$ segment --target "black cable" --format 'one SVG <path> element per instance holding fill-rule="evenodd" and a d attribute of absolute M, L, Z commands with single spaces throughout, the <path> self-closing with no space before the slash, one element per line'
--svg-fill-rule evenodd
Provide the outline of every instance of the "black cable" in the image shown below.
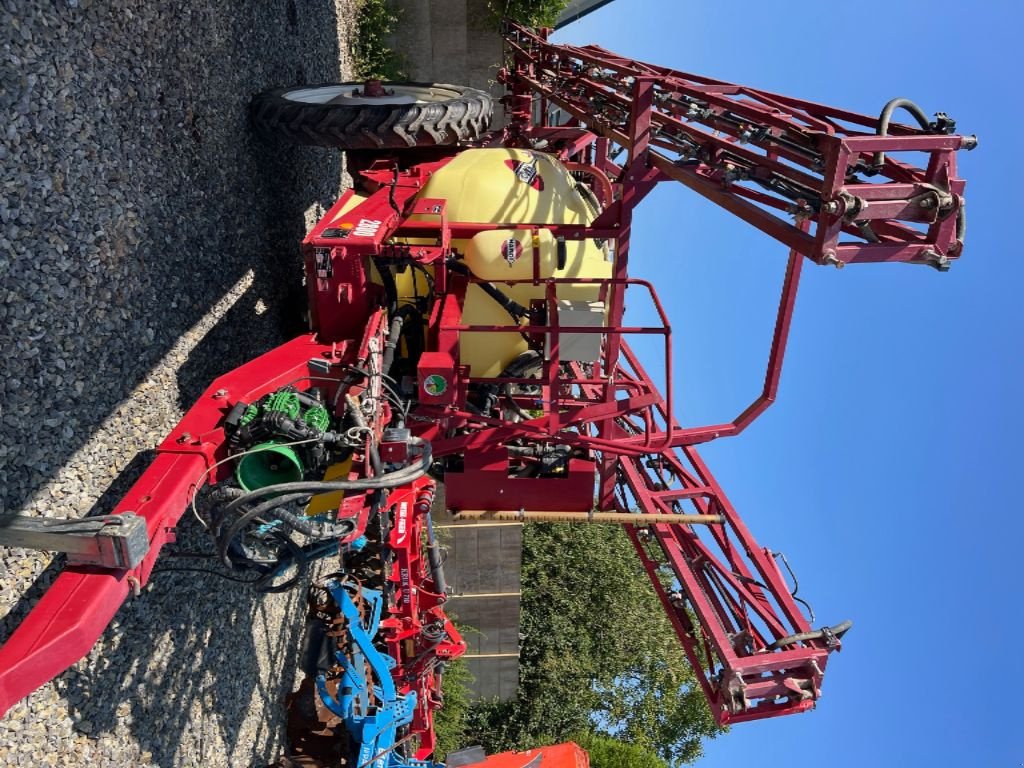
<path fill-rule="evenodd" d="M 376 376 L 380 377 L 384 388 L 395 398 L 392 402 L 397 407 L 407 414 L 411 405 L 405 401 L 397 390 L 391 384 L 397 384 L 394 379 L 386 374 L 373 374 L 357 366 L 349 365 L 344 365 L 345 369 L 359 374 L 368 379 Z M 339 387 L 332 402 L 332 410 L 336 409 L 338 401 L 345 390 Z"/>
<path fill-rule="evenodd" d="M 288 536 L 278 534 L 274 537 L 283 544 L 289 550 L 290 558 L 296 569 L 296 573 L 290 578 L 278 584 L 272 584 L 271 581 L 286 562 L 280 556 L 272 568 L 268 569 L 267 573 L 260 577 L 253 586 L 257 591 L 267 594 L 278 594 L 288 591 L 298 584 L 307 574 L 309 567 L 309 561 L 303 549 Z"/>
<path fill-rule="evenodd" d="M 543 360 L 538 352 L 530 350 L 521 354 L 507 366 L 505 370 L 500 373 L 498 378 L 527 378 L 531 370 L 542 366 Z M 513 400 L 512 387 L 525 385 L 503 384 L 502 389 L 506 404 L 524 420 L 534 418 L 523 409 Z"/>
<path fill-rule="evenodd" d="M 388 198 L 389 204 L 397 217 L 401 218 L 402 213 L 397 204 L 395 197 L 395 191 L 398 183 L 400 171 L 396 164 L 393 170 L 393 177 L 391 182 L 389 185 L 389 191 Z"/>
<path fill-rule="evenodd" d="M 222 562 L 229 567 L 233 567 L 233 562 L 229 552 L 230 547 L 241 531 L 245 527 L 254 519 L 278 507 L 304 499 L 312 494 L 306 493 L 298 493 L 282 496 L 278 496 L 245 512 L 217 538 L 218 554 Z M 231 511 L 232 507 L 225 507 L 225 513 Z M 235 501 L 246 498 L 244 496 Z"/>
<path fill-rule="evenodd" d="M 353 481 L 332 481 L 285 483 L 274 486 L 267 486 L 234 499 L 224 509 L 225 514 L 234 510 L 246 503 L 270 494 L 274 497 L 246 511 L 217 537 L 218 553 L 221 561 L 230 568 L 234 564 L 229 551 L 232 544 L 244 528 L 255 519 L 288 504 L 297 502 L 317 493 L 340 490 L 382 490 L 404 484 L 420 477 L 431 467 L 432 459 L 429 443 L 423 443 L 424 455 L 419 465 L 412 465 L 391 473 L 381 473 L 374 477 Z M 351 521 L 346 521 L 349 531 L 339 531 L 336 524 L 319 529 L 288 512 L 278 510 L 274 516 L 290 527 L 319 539 L 336 537 L 351 531 Z M 373 500 L 379 508 L 380 498 Z M 378 455 L 375 463 L 381 462 Z"/>
<path fill-rule="evenodd" d="M 822 629 L 790 635 L 779 639 L 766 647 L 765 651 L 774 651 L 786 645 L 790 645 L 799 642 L 804 642 L 823 639 L 826 635 L 825 628 Z M 841 638 L 853 625 L 853 621 L 847 620 L 827 629 L 836 639 Z"/>
<path fill-rule="evenodd" d="M 435 278 L 425 266 L 416 261 L 411 261 L 410 263 L 413 268 L 422 272 L 425 280 L 427 282 L 431 298 L 435 295 Z"/>
<path fill-rule="evenodd" d="M 381 260 L 374 258 L 374 264 L 380 277 L 385 294 L 386 300 L 386 306 L 389 316 L 393 316 L 397 312 L 398 302 L 397 288 L 394 276 L 389 267 L 383 264 Z"/>
<path fill-rule="evenodd" d="M 404 322 L 404 317 L 400 315 L 396 315 L 392 320 L 389 330 L 389 336 L 385 346 L 382 364 L 382 370 L 385 374 L 389 372 L 394 360 L 395 354 L 399 343 Z"/>

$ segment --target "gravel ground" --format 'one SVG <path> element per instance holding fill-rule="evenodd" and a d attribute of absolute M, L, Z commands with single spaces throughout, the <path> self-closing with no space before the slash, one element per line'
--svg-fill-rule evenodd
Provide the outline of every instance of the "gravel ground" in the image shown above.
<path fill-rule="evenodd" d="M 65 517 L 107 511 L 145 467 L 154 446 L 212 378 L 282 341 L 295 317 L 283 309 L 299 284 L 298 242 L 304 230 L 338 194 L 344 179 L 338 153 L 267 146 L 249 132 L 246 105 L 252 93 L 272 86 L 343 78 L 347 74 L 346 35 L 352 0 L 213 0 L 191 4 L 119 0 L 0 0 L 0 497 L 0 511 Z M 258 598 L 221 580 L 189 574 L 159 574 L 139 598 L 124 606 L 89 658 L 15 707 L 0 722 L 0 765 L 262 766 L 279 752 L 281 695 L 292 685 L 302 594 Z M 14 549 L 0 552 L 0 640 L 6 637 L 59 569 L 47 555 Z M 194 536 L 185 517 L 183 538 Z"/>

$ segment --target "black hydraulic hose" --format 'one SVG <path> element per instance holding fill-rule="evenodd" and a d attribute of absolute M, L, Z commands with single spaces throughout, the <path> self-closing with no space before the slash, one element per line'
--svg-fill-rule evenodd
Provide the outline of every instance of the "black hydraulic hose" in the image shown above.
<path fill-rule="evenodd" d="M 245 494 L 244 490 L 238 487 L 225 485 L 215 485 L 212 490 L 209 497 L 210 506 L 205 510 L 208 520 L 213 526 L 211 531 L 215 539 L 219 534 L 225 519 L 224 510 L 218 507 Z"/>
<path fill-rule="evenodd" d="M 400 313 L 393 318 L 390 327 L 388 340 L 386 344 L 382 362 L 382 370 L 384 374 L 388 374 L 392 365 L 398 344 L 399 344 L 404 318 Z"/>
<path fill-rule="evenodd" d="M 927 117 L 921 108 L 911 100 L 904 98 L 894 98 L 885 105 L 880 114 L 876 134 L 880 136 L 887 136 L 890 121 L 893 113 L 897 108 L 901 108 L 911 114 L 923 130 L 931 132 L 932 127 Z M 880 151 L 874 155 L 873 164 L 877 170 L 884 166 L 885 153 Z"/>
<path fill-rule="evenodd" d="M 440 552 L 440 547 L 435 535 L 430 515 L 428 513 L 427 518 L 427 532 L 428 560 L 432 579 L 434 583 L 434 590 L 439 594 L 444 596 L 447 592 L 447 585 L 443 569 L 443 563 Z"/>
<path fill-rule="evenodd" d="M 296 395 L 301 404 L 307 407 L 319 407 L 325 405 L 322 401 L 314 397 L 303 391 L 296 391 L 294 394 Z"/>
<path fill-rule="evenodd" d="M 377 443 L 371 438 L 367 447 L 368 458 L 375 478 L 384 474 Z M 369 432 L 368 425 L 357 400 L 353 397 L 347 395 L 346 399 L 353 418 L 358 426 Z M 371 516 L 376 516 L 384 500 L 385 495 L 384 490 L 380 489 L 373 495 L 371 507 Z"/>
<path fill-rule="evenodd" d="M 380 260 L 373 260 L 381 279 L 385 294 L 387 303 L 387 308 L 389 316 L 394 316 L 398 308 L 398 298 L 397 289 L 394 277 L 389 267 L 382 264 Z"/>
<path fill-rule="evenodd" d="M 299 533 L 315 538 L 323 538 L 326 534 L 325 528 L 330 529 L 332 525 L 324 526 L 322 523 L 314 522 L 304 515 L 298 515 L 283 509 L 276 509 L 272 515 Z M 334 531 L 330 530 L 330 535 L 334 535 Z M 340 525 L 336 527 L 346 527 Z"/>
<path fill-rule="evenodd" d="M 479 280 L 476 284 L 489 296 L 501 306 L 517 321 L 529 314 L 529 310 L 516 302 L 491 283 Z M 477 279 L 467 265 L 450 259 L 447 263 L 448 268 L 455 272 Z"/>
<path fill-rule="evenodd" d="M 409 438 L 410 446 L 421 448 L 422 454 L 419 462 L 388 473 L 383 473 L 373 477 L 354 480 L 300 481 L 271 485 L 251 491 L 229 502 L 225 507 L 225 512 L 230 512 L 245 504 L 250 503 L 267 496 L 277 496 L 281 494 L 289 494 L 310 495 L 335 491 L 353 491 L 387 489 L 413 481 L 426 473 L 432 462 L 432 451 L 429 443 L 418 438 Z M 281 496 L 272 501 L 280 501 Z"/>
<path fill-rule="evenodd" d="M 542 357 L 535 351 L 531 350 L 521 354 L 503 371 L 499 374 L 499 378 L 524 378 L 534 368 L 540 368 L 543 362 Z M 504 384 L 502 390 L 506 404 L 524 420 L 528 420 L 532 417 L 514 401 L 512 394 L 512 384 Z"/>
<path fill-rule="evenodd" d="M 218 538 L 218 553 L 222 562 L 229 567 L 233 567 L 233 562 L 229 553 L 230 546 L 244 527 L 254 519 L 263 515 L 279 506 L 298 501 L 309 496 L 308 492 L 283 496 L 279 496 L 256 506 L 243 514 Z"/>
<path fill-rule="evenodd" d="M 302 549 L 289 536 L 279 536 L 278 538 L 288 550 L 290 557 L 296 568 L 296 573 L 284 582 L 276 585 L 272 584 L 276 569 L 269 570 L 265 576 L 261 577 L 254 582 L 253 587 L 256 591 L 265 594 L 279 594 L 290 590 L 305 577 L 309 567 L 309 561 Z M 278 560 L 279 567 L 283 560 Z"/>
<path fill-rule="evenodd" d="M 417 360 L 424 350 L 423 325 L 423 316 L 420 310 L 408 303 L 400 307 L 397 314 L 404 319 L 402 333 L 405 338 L 410 360 Z"/>
<path fill-rule="evenodd" d="M 766 651 L 774 651 L 784 646 L 794 644 L 798 642 L 804 642 L 822 639 L 825 635 L 825 630 L 816 630 L 814 631 L 794 634 L 782 638 L 767 646 Z M 837 638 L 841 638 L 853 625 L 853 621 L 847 620 L 828 629 L 830 633 Z"/>
<path fill-rule="evenodd" d="M 218 553 L 222 561 L 230 567 L 234 564 L 229 553 L 231 545 L 243 529 L 255 519 L 267 515 L 272 512 L 272 516 L 291 528 L 315 539 L 321 539 L 341 537 L 351 532 L 355 526 L 348 520 L 342 520 L 337 523 L 319 524 L 279 508 L 286 505 L 303 500 L 312 495 L 308 493 L 296 493 L 273 498 L 245 512 L 218 538 Z"/>

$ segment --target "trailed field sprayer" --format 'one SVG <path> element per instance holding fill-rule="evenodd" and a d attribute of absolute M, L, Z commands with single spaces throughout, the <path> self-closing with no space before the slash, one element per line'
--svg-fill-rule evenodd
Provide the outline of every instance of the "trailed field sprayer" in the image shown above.
<path fill-rule="evenodd" d="M 258 95 L 251 104 L 254 126 L 271 137 L 348 150 L 356 181 L 303 240 L 311 330 L 217 379 L 160 445 L 152 464 L 109 516 L 72 521 L 7 518 L 5 542 L 68 551 L 68 565 L 0 651 L 0 713 L 87 654 L 123 602 L 144 585 L 183 513 L 194 510 L 210 533 L 220 561 L 266 592 L 302 585 L 310 561 L 331 558 L 330 574 L 310 584 L 304 677 L 289 706 L 290 765 L 434 766 L 434 728 L 444 667 L 467 647 L 445 612 L 446 582 L 431 518 L 438 483 L 444 483 L 444 504 L 458 519 L 563 520 L 624 525 L 717 719 L 722 724 L 803 712 L 819 700 L 825 669 L 849 622 L 813 627 L 771 550 L 759 546 L 696 450 L 699 444 L 740 433 L 775 400 L 803 261 L 826 266 L 895 261 L 946 270 L 962 254 L 965 182 L 956 173 L 956 154 L 976 145 L 942 112 L 930 119 L 911 101 L 896 98 L 874 117 L 630 60 L 595 46 L 553 45 L 546 34 L 509 23 L 505 32 L 505 129 L 487 132 L 493 104 L 486 93 L 452 85 L 367 82 L 285 88 Z M 657 184 L 678 182 L 779 241 L 789 253 L 762 393 L 731 422 L 683 426 L 673 418 L 672 331 L 653 284 L 630 273 L 630 233 L 634 209 Z M 569 745 L 490 759 L 472 750 L 450 756 L 450 765 L 586 765 L 585 753 Z M 660 336 L 664 352 L 656 382 L 629 346 L 631 337 Z M 626 324 L 626 298 L 653 308 L 651 325 Z M 895 122 L 897 109 L 909 114 L 913 124 Z"/>

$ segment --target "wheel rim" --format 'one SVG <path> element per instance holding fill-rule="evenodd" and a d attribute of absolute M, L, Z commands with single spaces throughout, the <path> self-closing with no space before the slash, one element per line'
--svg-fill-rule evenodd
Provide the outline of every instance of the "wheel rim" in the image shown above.
<path fill-rule="evenodd" d="M 282 94 L 283 98 L 295 102 L 319 105 L 415 105 L 447 101 L 460 97 L 461 93 L 455 90 L 436 86 L 421 86 L 384 84 L 386 95 L 377 97 L 362 96 L 363 84 L 359 83 L 341 84 L 292 89 Z"/>

